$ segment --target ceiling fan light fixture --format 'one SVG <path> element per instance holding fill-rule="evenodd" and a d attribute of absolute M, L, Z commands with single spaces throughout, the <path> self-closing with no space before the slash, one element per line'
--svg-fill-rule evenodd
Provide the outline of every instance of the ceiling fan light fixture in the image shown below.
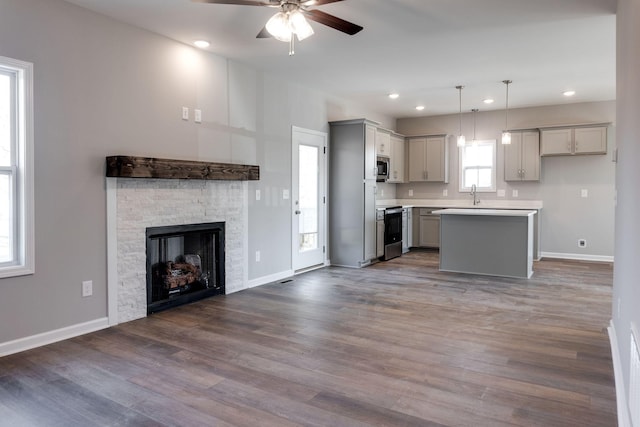
<path fill-rule="evenodd" d="M 291 42 L 292 33 L 289 22 L 289 18 L 287 14 L 281 11 L 271 17 L 267 22 L 265 27 L 270 34 L 276 39 L 280 41 L 287 42 Z"/>
<path fill-rule="evenodd" d="M 296 35 L 299 41 L 303 40 L 314 34 L 314 32 L 311 26 L 300 11 L 299 9 L 289 12 L 288 19 L 291 33 L 292 32 Z"/>

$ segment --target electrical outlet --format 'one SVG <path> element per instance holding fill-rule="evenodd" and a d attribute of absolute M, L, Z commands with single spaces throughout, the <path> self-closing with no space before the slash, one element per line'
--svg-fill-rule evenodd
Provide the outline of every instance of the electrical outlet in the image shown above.
<path fill-rule="evenodd" d="M 583 198 L 587 198 L 588 196 L 588 190 L 586 189 L 582 189 L 581 192 L 581 197 Z"/>
<path fill-rule="evenodd" d="M 381 197 L 384 196 L 384 189 L 380 189 L 380 195 Z"/>
<path fill-rule="evenodd" d="M 414 193 L 413 189 L 409 189 L 408 192 L 408 196 L 411 197 L 415 194 Z"/>
<path fill-rule="evenodd" d="M 290 196 L 289 194 L 289 190 L 287 189 L 283 189 L 282 192 L 282 196 L 283 200 L 288 200 Z"/>
<path fill-rule="evenodd" d="M 182 107 L 182 120 L 184 120 L 188 121 L 189 119 L 189 108 L 187 107 Z"/>
<path fill-rule="evenodd" d="M 255 191 L 255 195 L 256 201 L 262 200 L 261 199 L 261 191 L 260 189 L 256 189 Z"/>
<path fill-rule="evenodd" d="M 260 251 L 256 251 L 255 256 L 255 260 L 256 262 L 260 262 L 261 256 Z"/>
<path fill-rule="evenodd" d="M 199 109 L 195 109 L 194 112 L 194 122 L 197 123 L 201 123 L 202 121 L 202 111 Z"/>
<path fill-rule="evenodd" d="M 514 189 L 513 191 L 512 189 L 512 197 L 517 198 L 519 193 L 518 190 Z"/>
<path fill-rule="evenodd" d="M 92 295 L 92 288 L 93 284 L 92 281 L 88 280 L 90 281 L 83 281 L 82 284 L 82 297 L 88 297 Z"/>
<path fill-rule="evenodd" d="M 505 197 L 506 195 L 506 191 L 503 189 L 498 189 L 497 192 L 497 197 Z"/>
<path fill-rule="evenodd" d="M 443 197 L 447 197 L 448 195 L 448 191 L 447 189 L 443 189 L 442 193 Z"/>
<path fill-rule="evenodd" d="M 586 248 L 587 247 L 587 243 L 586 239 L 578 239 L 578 247 L 582 248 Z"/>

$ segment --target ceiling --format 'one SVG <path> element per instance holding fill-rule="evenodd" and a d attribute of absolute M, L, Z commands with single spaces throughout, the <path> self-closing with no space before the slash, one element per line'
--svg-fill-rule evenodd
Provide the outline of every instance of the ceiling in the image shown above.
<path fill-rule="evenodd" d="M 288 44 L 271 39 L 255 39 L 257 34 L 277 9 L 262 7 L 194 3 L 189 0 L 66 0 L 73 3 L 187 44 L 199 39 L 211 41 L 208 51 L 280 75 L 284 78 L 364 105 L 375 112 L 396 118 L 454 113 L 458 111 L 458 92 L 454 86 L 463 85 L 462 111 L 503 109 L 505 104 L 505 78 L 513 81 L 509 88 L 509 108 L 615 99 L 615 0 L 347 0 L 316 7 L 323 11 L 365 27 L 360 33 L 350 36 L 311 21 L 316 34 L 297 44 L 295 56 L 288 56 Z M 569 89 L 577 91 L 574 97 L 566 98 L 561 93 Z M 401 96 L 393 101 L 386 95 L 395 91 Z M 481 101 L 493 97 L 496 101 L 490 106 Z M 414 110 L 419 103 L 425 106 L 424 112 Z"/>

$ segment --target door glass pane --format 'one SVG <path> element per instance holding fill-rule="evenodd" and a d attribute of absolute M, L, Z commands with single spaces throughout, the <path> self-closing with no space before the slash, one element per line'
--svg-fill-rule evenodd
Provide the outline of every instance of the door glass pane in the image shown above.
<path fill-rule="evenodd" d="M 318 248 L 318 167 L 319 150 L 318 147 L 299 145 L 299 209 L 300 213 L 299 218 L 299 251 L 306 251 Z"/>
<path fill-rule="evenodd" d="M 12 223 L 13 221 L 12 214 L 11 179 L 10 175 L 6 174 L 0 174 L 0 204 L 3 208 L 0 211 L 0 263 L 12 262 L 14 258 L 13 251 L 12 231 L 13 229 Z"/>
<path fill-rule="evenodd" d="M 0 166 L 11 166 L 11 155 L 10 151 L 11 147 L 11 78 L 6 74 L 0 72 Z"/>

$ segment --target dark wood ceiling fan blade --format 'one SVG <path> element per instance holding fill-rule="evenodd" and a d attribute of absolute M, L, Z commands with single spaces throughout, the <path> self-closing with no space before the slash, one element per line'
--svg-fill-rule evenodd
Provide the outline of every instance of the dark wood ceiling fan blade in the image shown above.
<path fill-rule="evenodd" d="M 258 6 L 279 6 L 279 1 L 263 0 L 265 1 L 255 0 L 190 0 L 196 3 L 221 4 L 237 5 Z"/>
<path fill-rule="evenodd" d="M 268 38 L 272 37 L 270 33 L 267 30 L 265 26 L 258 34 L 256 37 L 257 38 Z"/>
<path fill-rule="evenodd" d="M 308 10 L 302 11 L 307 18 L 319 23 L 330 27 L 343 32 L 350 35 L 354 35 L 363 29 L 363 27 L 326 13 L 316 9 L 312 10 Z"/>
<path fill-rule="evenodd" d="M 339 2 L 345 0 L 308 0 L 304 1 L 304 0 L 300 3 L 304 6 L 318 6 L 331 3 Z"/>

